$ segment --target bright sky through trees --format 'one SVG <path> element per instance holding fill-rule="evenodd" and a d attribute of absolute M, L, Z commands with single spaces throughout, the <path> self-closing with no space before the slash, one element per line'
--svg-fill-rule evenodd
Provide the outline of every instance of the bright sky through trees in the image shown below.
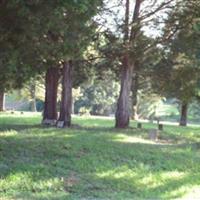
<path fill-rule="evenodd" d="M 102 23 L 102 24 L 105 29 L 109 29 L 112 30 L 118 34 L 119 32 L 117 31 L 120 25 L 124 19 L 125 11 L 125 0 L 105 0 L 106 10 L 107 11 L 103 13 L 103 15 L 97 17 L 99 22 Z M 160 22 L 161 21 L 164 20 L 167 15 L 165 13 L 167 9 L 161 9 L 161 10 L 157 12 L 153 15 L 143 20 L 144 21 L 144 25 L 142 28 L 146 34 L 146 35 L 154 37 L 158 36 L 161 32 L 162 26 L 163 28 L 163 23 L 159 23 L 159 25 L 153 25 L 154 19 L 158 18 Z M 152 12 L 158 8 L 160 4 L 170 1 L 170 0 L 144 0 L 142 4 L 141 12 L 141 16 L 147 15 L 147 14 Z M 130 5 L 131 3 L 130 10 L 130 15 L 132 16 L 134 8 L 135 0 L 130 0 Z M 174 6 L 172 5 L 177 1 L 175 0 L 171 0 L 170 5 Z M 153 22 L 152 21 L 153 18 Z"/>

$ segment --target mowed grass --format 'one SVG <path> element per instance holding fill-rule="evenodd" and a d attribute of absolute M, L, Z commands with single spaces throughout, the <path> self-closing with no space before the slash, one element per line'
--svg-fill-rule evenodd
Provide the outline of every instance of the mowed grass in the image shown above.
<path fill-rule="evenodd" d="M 164 130 L 160 135 L 160 140 L 156 142 L 148 141 L 148 129 L 155 127 L 156 125 L 148 124 L 144 124 L 144 129 L 140 130 L 135 128 L 136 124 L 132 121 L 130 129 L 124 130 L 118 130 L 114 129 L 114 121 L 109 119 L 85 117 L 74 117 L 72 122 L 76 125 L 69 129 L 59 129 L 40 126 L 41 114 L 13 114 L 0 114 L 0 200 L 6 200 L 17 199 L 38 200 L 53 199 L 51 200 L 80 199 L 148 199 L 171 199 L 175 198 L 184 199 L 200 199 L 200 128 L 194 127 L 186 128 L 182 128 L 174 126 L 164 126 Z"/>

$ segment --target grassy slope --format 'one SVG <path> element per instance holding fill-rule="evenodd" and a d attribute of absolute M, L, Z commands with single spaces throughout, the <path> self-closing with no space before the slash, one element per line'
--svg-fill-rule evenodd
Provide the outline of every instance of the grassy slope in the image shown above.
<path fill-rule="evenodd" d="M 181 128 L 173 126 L 165 126 L 165 130 L 161 135 L 162 140 L 156 143 L 152 142 L 147 139 L 147 129 L 156 125 L 145 124 L 145 129 L 141 130 L 134 129 L 124 130 L 116 130 L 112 128 L 114 123 L 112 120 L 100 119 L 75 118 L 73 122 L 82 126 L 71 129 L 66 129 L 44 128 L 39 125 L 40 121 L 40 115 L 33 116 L 25 114 L 17 116 L 13 115 L 0 115 L 0 199 L 26 199 L 30 200 L 47 199 L 78 199 L 82 198 L 87 199 L 160 199 L 183 198 L 190 199 L 195 198 L 200 199 L 200 129 L 196 128 Z M 132 123 L 133 128 L 136 125 Z"/>

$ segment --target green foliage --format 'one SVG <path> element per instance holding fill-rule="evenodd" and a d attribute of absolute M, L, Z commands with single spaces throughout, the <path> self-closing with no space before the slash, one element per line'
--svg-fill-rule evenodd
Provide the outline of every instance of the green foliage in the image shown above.
<path fill-rule="evenodd" d="M 103 79 L 92 80 L 91 83 L 84 85 L 81 86 L 81 91 L 82 95 L 75 101 L 75 111 L 76 113 L 80 112 L 81 107 L 83 107 L 89 109 L 91 114 L 100 115 L 109 115 L 114 113 L 116 105 L 116 99 L 118 95 L 119 89 L 119 85 L 118 83 L 114 81 L 114 76 L 112 72 L 111 71 L 107 71 L 102 78 Z"/>
<path fill-rule="evenodd" d="M 152 85 L 155 90 L 156 91 L 160 94 L 167 97 L 173 97 L 178 99 L 183 102 L 190 102 L 194 97 L 198 95 L 198 86 L 200 70 L 198 61 L 194 58 L 192 58 L 184 54 L 178 53 L 180 54 L 174 55 L 170 58 L 164 59 L 156 66 L 154 75 L 152 80 L 153 84 Z"/>
<path fill-rule="evenodd" d="M 164 34 L 174 33 L 173 37 L 170 38 L 169 42 L 162 47 L 161 51 L 163 51 L 158 60 L 158 63 L 154 65 L 155 67 L 153 71 L 152 76 L 153 87 L 157 93 L 167 97 L 174 97 L 178 99 L 183 103 L 189 103 L 193 98 L 198 97 L 200 68 L 199 67 L 199 50 L 200 44 L 198 39 L 200 34 L 194 28 L 197 22 L 197 13 L 195 10 L 197 5 L 195 1 L 188 4 L 188 2 L 183 3 L 182 7 L 178 7 L 173 11 L 167 20 L 166 25 L 164 29 Z M 188 15 L 189 11 L 192 15 Z"/>
<path fill-rule="evenodd" d="M 82 117 L 82 115 L 86 116 L 90 115 L 91 110 L 85 107 L 81 107 L 79 110 L 79 113 Z"/>
<path fill-rule="evenodd" d="M 97 0 L 93 1 L 89 0 L 83 2 L 71 0 L 69 1 L 51 1 L 47 2 L 43 0 L 31 1 L 13 1 L 5 1 L 1 2 L 0 13 L 0 34 L 1 32 L 0 44 L 3 50 L 0 54 L 0 59 L 1 75 L 0 77 L 1 87 L 7 89 L 21 87 L 28 80 L 36 74 L 46 69 L 46 67 L 59 66 L 63 60 L 79 60 L 90 41 L 94 30 L 96 27 L 95 23 L 92 21 L 92 17 L 98 12 L 98 8 L 102 6 L 102 0 Z M 78 76 L 81 77 L 81 72 Z"/>
<path fill-rule="evenodd" d="M 158 119 L 160 117 L 160 113 L 158 112 L 158 108 L 163 102 L 163 98 L 156 94 L 149 93 L 149 92 L 144 90 L 140 90 L 139 92 L 138 90 L 138 96 L 137 109 L 137 113 L 139 117 L 139 118 L 144 119 L 150 119 L 154 120 L 157 116 Z"/>
<path fill-rule="evenodd" d="M 34 48 L 34 41 L 30 38 L 30 34 L 33 30 L 30 23 L 28 14 L 24 6 L 21 6 L 22 2 L 16 1 L 2 1 L 0 9 L 0 31 L 1 35 L 0 42 L 2 49 L 0 53 L 0 61 L 1 73 L 0 77 L 1 87 L 2 90 L 13 88 L 22 87 L 23 83 L 28 80 L 30 76 L 35 76 L 35 71 L 31 68 L 31 64 L 34 63 L 36 64 L 38 59 L 38 55 Z M 30 64 L 30 57 L 32 57 L 32 62 Z M 39 69 L 35 64 L 35 68 Z"/>

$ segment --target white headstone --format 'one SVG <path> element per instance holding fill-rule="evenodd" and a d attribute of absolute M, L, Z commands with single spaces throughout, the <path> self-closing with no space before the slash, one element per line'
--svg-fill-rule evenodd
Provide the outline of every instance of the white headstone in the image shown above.
<path fill-rule="evenodd" d="M 58 129 L 59 128 L 63 128 L 64 126 L 64 121 L 58 121 L 57 124 Z"/>
<path fill-rule="evenodd" d="M 42 123 L 42 124 L 47 125 L 55 126 L 57 121 L 56 120 L 44 119 Z"/>

